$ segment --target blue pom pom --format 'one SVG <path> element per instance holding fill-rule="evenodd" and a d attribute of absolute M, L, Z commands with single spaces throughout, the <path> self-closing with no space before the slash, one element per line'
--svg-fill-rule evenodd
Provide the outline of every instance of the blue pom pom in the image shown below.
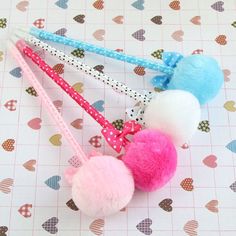
<path fill-rule="evenodd" d="M 177 65 L 174 71 L 174 73 L 168 85 L 168 89 L 172 89 L 185 90 L 190 92 L 198 98 L 200 104 L 204 104 L 215 97 L 218 93 L 223 83 L 224 78 L 223 73 L 218 64 L 217 61 L 212 58 L 206 56 L 200 55 L 192 55 L 182 59 Z"/>

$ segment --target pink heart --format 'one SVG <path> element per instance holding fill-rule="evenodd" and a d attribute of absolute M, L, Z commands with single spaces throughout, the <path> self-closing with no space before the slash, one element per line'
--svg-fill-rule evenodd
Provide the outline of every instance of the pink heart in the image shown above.
<path fill-rule="evenodd" d="M 231 75 L 231 71 L 227 69 L 224 69 L 223 72 L 224 76 L 224 80 L 225 82 L 229 82 L 230 80 L 229 76 Z"/>
<path fill-rule="evenodd" d="M 72 122 L 71 123 L 72 126 L 77 129 L 82 129 L 83 125 L 83 119 L 79 118 L 77 119 Z"/>
<path fill-rule="evenodd" d="M 27 1 L 22 1 L 20 2 L 16 5 L 16 7 L 17 9 L 23 12 L 25 12 L 27 9 L 28 4 L 29 6 L 29 2 Z"/>
<path fill-rule="evenodd" d="M 124 18 L 122 15 L 118 15 L 120 16 L 116 16 L 116 17 L 112 19 L 115 23 L 119 24 L 123 24 Z"/>
<path fill-rule="evenodd" d="M 172 38 L 177 41 L 180 42 L 184 41 L 183 40 L 183 38 L 184 32 L 182 30 L 178 30 L 176 31 L 172 34 Z"/>
<path fill-rule="evenodd" d="M 219 211 L 218 206 L 218 200 L 212 200 L 206 204 L 205 207 L 210 211 L 214 213 L 217 213 Z"/>
<path fill-rule="evenodd" d="M 14 180 L 10 178 L 6 178 L 8 179 L 5 179 L 1 181 L 0 182 L 0 192 L 7 194 L 9 194 L 11 192 L 11 188 L 9 187 L 12 187 L 14 182 Z"/>
<path fill-rule="evenodd" d="M 63 101 L 59 100 L 54 100 L 56 101 L 53 101 L 54 106 L 57 108 L 58 112 L 61 112 L 62 104 L 63 106 Z"/>
<path fill-rule="evenodd" d="M 214 155 L 210 155 L 208 156 L 203 159 L 203 163 L 207 166 L 211 168 L 216 168 L 217 166 L 217 162 L 216 164 L 217 157 Z"/>
<path fill-rule="evenodd" d="M 71 157 L 68 161 L 69 164 L 74 167 L 77 168 L 81 166 L 81 162 L 79 158 L 76 156 L 72 156 L 74 157 Z"/>
<path fill-rule="evenodd" d="M 42 50 L 36 50 L 35 53 L 39 56 L 44 59 L 45 57 L 45 52 Z"/>
<path fill-rule="evenodd" d="M 189 221 L 184 225 L 184 229 L 185 233 L 186 233 L 190 236 L 196 236 L 198 235 L 197 230 L 197 229 L 199 225 L 197 221 L 195 220 L 191 220 Z"/>
<path fill-rule="evenodd" d="M 197 16 L 193 17 L 190 21 L 194 24 L 197 25 L 201 25 L 201 16 Z"/>
<path fill-rule="evenodd" d="M 41 124 L 42 120 L 39 118 L 35 118 L 33 119 L 28 122 L 28 126 L 33 129 L 36 130 L 40 129 L 41 128 Z"/>
<path fill-rule="evenodd" d="M 99 41 L 103 41 L 104 39 L 105 34 L 105 30 L 103 29 L 98 29 L 100 30 L 96 30 L 93 34 L 93 35 L 95 38 L 96 39 Z"/>
<path fill-rule="evenodd" d="M 192 55 L 199 54 L 203 54 L 203 49 L 197 49 L 193 51 L 192 54 Z"/>
<path fill-rule="evenodd" d="M 89 228 L 92 233 L 95 233 L 93 234 L 99 236 L 103 234 L 103 230 L 104 224 L 104 222 L 105 224 L 104 219 L 98 219 L 94 220 L 90 225 Z"/>

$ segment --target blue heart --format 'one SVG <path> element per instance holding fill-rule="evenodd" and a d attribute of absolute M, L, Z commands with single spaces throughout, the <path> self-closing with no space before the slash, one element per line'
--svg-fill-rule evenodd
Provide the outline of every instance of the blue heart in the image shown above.
<path fill-rule="evenodd" d="M 17 67 L 15 68 L 9 72 L 11 75 L 17 78 L 23 77 L 22 76 L 22 69 L 19 67 Z"/>
<path fill-rule="evenodd" d="M 100 112 L 103 112 L 104 110 L 104 106 L 103 108 L 104 102 L 103 100 L 99 100 L 97 101 L 91 105 Z"/>
<path fill-rule="evenodd" d="M 61 180 L 61 176 L 56 175 L 54 176 L 53 176 L 46 180 L 45 183 L 47 186 L 55 190 L 59 190 L 60 188 L 60 186 L 59 181 Z"/>
<path fill-rule="evenodd" d="M 144 10 L 144 0 L 138 0 L 134 2 L 131 4 L 131 5 L 137 9 L 140 10 Z"/>
<path fill-rule="evenodd" d="M 55 6 L 56 5 L 61 8 L 63 9 L 67 9 L 68 7 L 67 2 L 69 1 L 67 0 L 57 0 L 59 1 L 55 2 Z"/>
<path fill-rule="evenodd" d="M 226 148 L 235 153 L 236 153 L 236 140 L 231 141 L 229 144 L 227 144 Z"/>

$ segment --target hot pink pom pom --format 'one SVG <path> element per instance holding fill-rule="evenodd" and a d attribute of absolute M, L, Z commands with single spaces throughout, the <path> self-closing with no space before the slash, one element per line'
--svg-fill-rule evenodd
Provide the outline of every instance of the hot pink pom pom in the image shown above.
<path fill-rule="evenodd" d="M 129 167 L 133 174 L 136 187 L 141 190 L 146 191 L 153 191 L 161 187 L 167 183 L 173 176 L 175 172 L 177 163 L 177 155 L 176 150 L 170 138 L 167 136 L 156 130 L 146 129 L 139 132 L 134 135 L 133 142 L 128 145 L 126 153 L 122 158 L 125 164 Z"/>

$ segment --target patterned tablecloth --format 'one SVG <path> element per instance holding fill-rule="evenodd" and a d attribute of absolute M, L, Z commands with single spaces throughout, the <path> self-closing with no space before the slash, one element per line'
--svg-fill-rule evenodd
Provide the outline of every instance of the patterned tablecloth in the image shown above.
<path fill-rule="evenodd" d="M 236 0 L 228 0 L 119 0 L 0 0 L 0 217 L 0 236 L 44 236 L 53 234 L 60 236 L 92 235 L 119 236 L 137 236 L 141 235 L 170 236 L 198 235 L 203 236 L 236 236 L 236 106 L 236 71 L 235 67 L 236 47 Z M 63 176 L 64 169 L 73 162 L 73 152 L 49 117 L 35 91 L 22 75 L 20 69 L 7 51 L 6 44 L 15 26 L 34 26 L 60 34 L 73 37 L 127 53 L 155 60 L 160 59 L 163 51 L 177 51 L 186 55 L 194 53 L 203 53 L 215 57 L 219 62 L 223 70 L 225 83 L 218 96 L 208 104 L 202 107 L 202 116 L 198 131 L 188 145 L 178 149 L 179 159 L 178 168 L 175 176 L 169 184 L 160 190 L 149 194 L 137 191 L 128 207 L 116 215 L 103 219 L 92 219 L 85 216 L 73 205 L 69 188 Z M 121 94 L 116 95 L 112 89 L 62 64 L 54 58 L 40 51 L 38 52 L 71 84 L 112 121 L 120 119 L 125 120 L 125 109 L 135 104 L 133 100 Z M 32 65 L 34 71 L 72 131 L 87 153 L 93 149 L 111 154 L 112 150 L 106 146 L 100 132 L 100 127 L 67 96 Z M 54 45 L 69 54 L 71 53 L 88 64 L 140 91 L 144 89 L 152 90 L 149 82 L 155 73 L 144 68 L 128 64 L 67 47 Z"/>

